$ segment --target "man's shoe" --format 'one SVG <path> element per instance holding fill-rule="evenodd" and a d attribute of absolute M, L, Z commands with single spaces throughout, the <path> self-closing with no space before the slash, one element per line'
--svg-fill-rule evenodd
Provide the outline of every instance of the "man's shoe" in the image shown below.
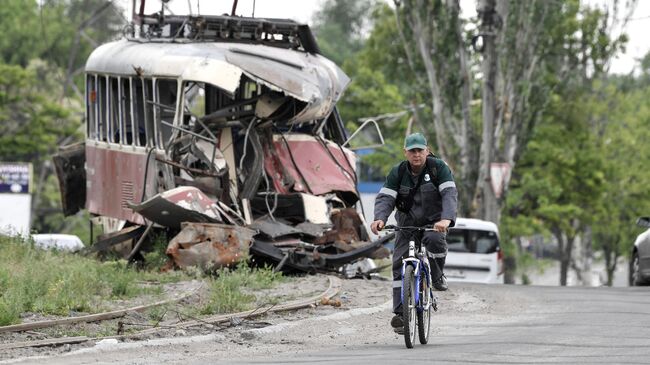
<path fill-rule="evenodd" d="M 439 280 L 436 281 L 433 285 L 434 288 L 439 291 L 444 291 L 448 290 L 448 285 L 445 276 L 443 276 L 445 275 L 441 276 Z"/>
<path fill-rule="evenodd" d="M 397 314 L 391 319 L 390 325 L 395 329 L 399 328 L 403 328 L 404 324 L 403 323 L 402 316 Z"/>
<path fill-rule="evenodd" d="M 404 333 L 404 326 L 402 318 L 402 316 L 398 314 L 396 314 L 391 320 L 391 325 L 393 328 L 394 332 L 400 335 Z"/>

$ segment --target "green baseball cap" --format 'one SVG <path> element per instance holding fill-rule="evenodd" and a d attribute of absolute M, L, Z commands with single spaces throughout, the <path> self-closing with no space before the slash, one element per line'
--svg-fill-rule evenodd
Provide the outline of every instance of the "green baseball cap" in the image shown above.
<path fill-rule="evenodd" d="M 414 133 L 407 136 L 406 136 L 405 140 L 404 147 L 406 150 L 419 149 L 426 149 L 427 147 L 427 142 L 425 137 L 420 133 Z"/>

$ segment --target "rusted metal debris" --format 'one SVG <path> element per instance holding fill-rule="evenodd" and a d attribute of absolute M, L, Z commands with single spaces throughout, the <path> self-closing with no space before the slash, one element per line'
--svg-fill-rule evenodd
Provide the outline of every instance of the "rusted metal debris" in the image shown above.
<path fill-rule="evenodd" d="M 248 256 L 249 246 L 256 231 L 243 227 L 229 225 L 206 223 L 198 223 L 184 222 L 182 226 L 181 232 L 171 240 L 165 253 L 171 257 L 175 266 L 182 268 L 197 266 L 207 270 L 213 270 L 232 265 Z"/>
<path fill-rule="evenodd" d="M 156 195 L 143 203 L 130 205 L 133 210 L 151 221 L 163 226 L 180 229 L 182 222 L 196 222 L 219 223 L 224 221 L 220 210 L 216 203 L 196 187 L 181 186 Z"/>
<path fill-rule="evenodd" d="M 138 24 L 141 35 L 102 45 L 93 52 L 86 63 L 86 97 L 87 132 L 85 144 L 64 151 L 56 158 L 65 214 L 72 214 L 82 207 L 101 219 L 107 236 L 98 245 L 104 248 L 123 240 L 133 242 L 142 229 L 131 228 L 152 225 L 176 234 L 166 250 L 176 267 L 198 266 L 213 268 L 231 264 L 248 253 L 256 260 L 270 262 L 278 270 L 345 272 L 345 266 L 370 257 L 386 257 L 387 251 L 381 247 L 391 236 L 370 243 L 365 220 L 358 206 L 356 154 L 345 146 L 350 140 L 335 105 L 350 81 L 341 69 L 321 55 L 308 26 L 288 20 L 219 16 L 181 17 L 156 14 Z"/>

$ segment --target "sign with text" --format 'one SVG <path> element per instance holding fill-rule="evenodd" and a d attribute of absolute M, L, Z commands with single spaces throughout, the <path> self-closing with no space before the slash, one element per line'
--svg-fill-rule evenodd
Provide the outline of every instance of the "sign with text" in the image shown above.
<path fill-rule="evenodd" d="M 32 165 L 29 163 L 14 163 L 0 162 L 0 193 L 29 194 L 30 192 L 32 176 Z"/>

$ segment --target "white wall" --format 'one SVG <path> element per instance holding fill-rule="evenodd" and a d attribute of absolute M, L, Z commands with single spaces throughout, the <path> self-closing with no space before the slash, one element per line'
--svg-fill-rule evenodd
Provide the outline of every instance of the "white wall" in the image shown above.
<path fill-rule="evenodd" d="M 25 235 L 29 234 L 30 230 L 31 198 L 31 194 L 0 194 L 0 233 L 9 234 L 14 234 L 19 233 Z"/>

